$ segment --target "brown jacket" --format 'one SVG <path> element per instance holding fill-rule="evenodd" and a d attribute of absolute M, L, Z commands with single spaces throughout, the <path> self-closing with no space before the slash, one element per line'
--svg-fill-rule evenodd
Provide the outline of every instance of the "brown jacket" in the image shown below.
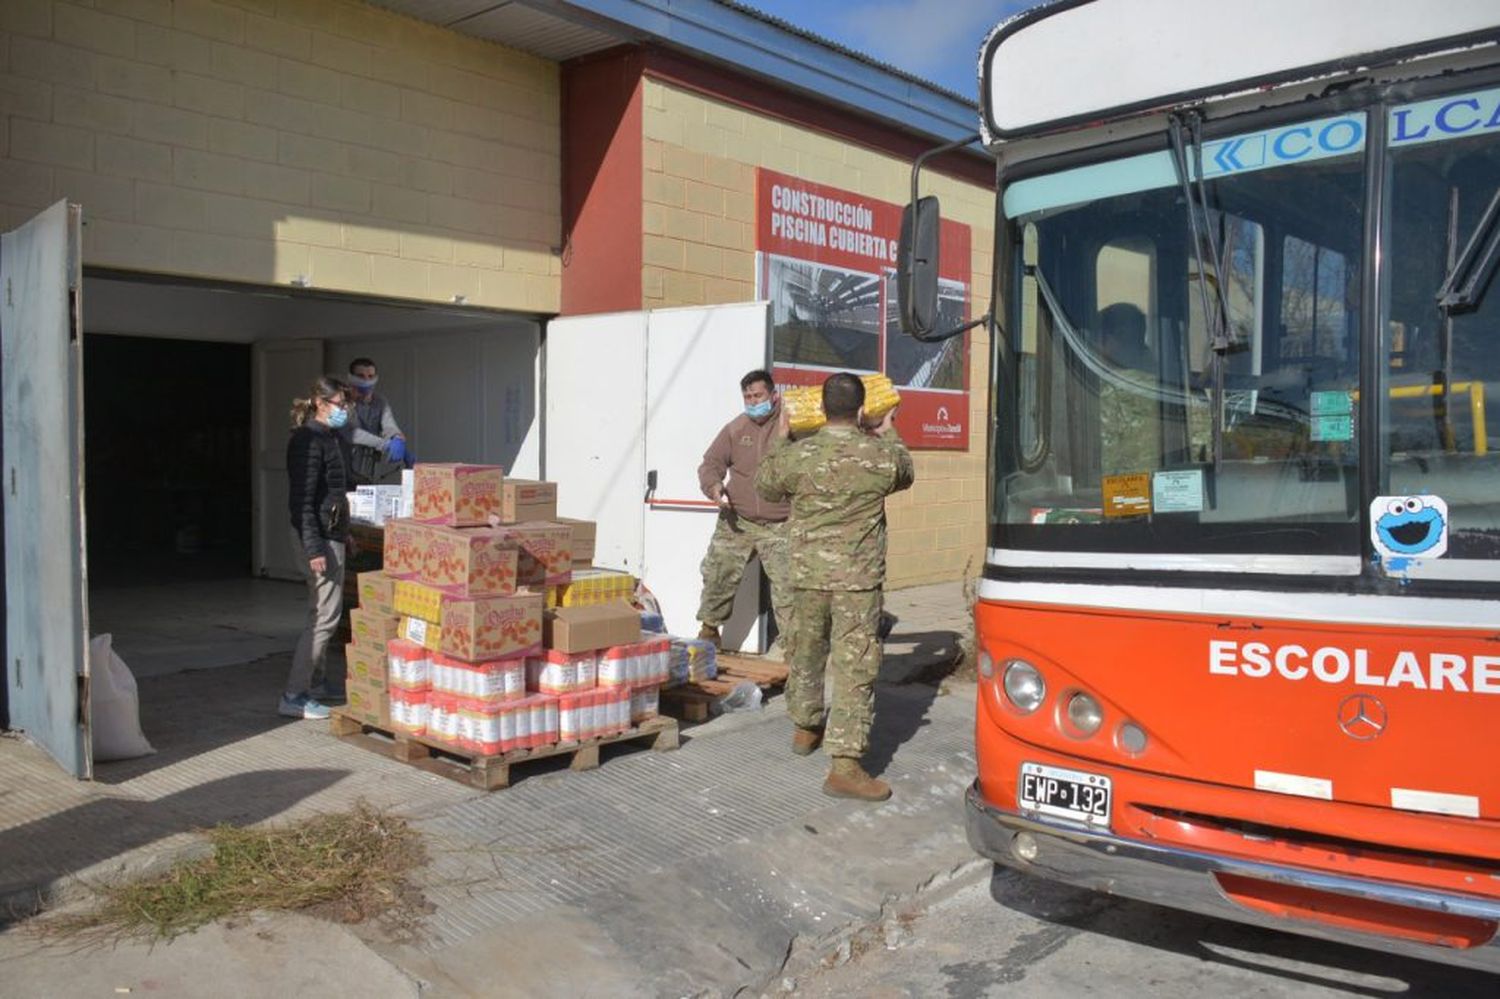
<path fill-rule="evenodd" d="M 786 521 L 791 510 L 787 502 L 770 502 L 762 499 L 755 489 L 755 477 L 762 460 L 772 449 L 777 439 L 780 408 L 779 402 L 765 423 L 758 424 L 742 413 L 729 422 L 719 433 L 707 450 L 697 472 L 704 495 L 712 498 L 710 487 L 723 482 L 727 473 L 728 483 L 725 491 L 735 512 L 748 519 L 760 522 Z"/>

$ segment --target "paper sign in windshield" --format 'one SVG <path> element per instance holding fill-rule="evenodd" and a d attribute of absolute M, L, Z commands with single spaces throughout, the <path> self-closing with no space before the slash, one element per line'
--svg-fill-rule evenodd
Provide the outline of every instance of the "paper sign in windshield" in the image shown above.
<path fill-rule="evenodd" d="M 1353 440 L 1353 415 L 1322 415 L 1311 417 L 1310 439 L 1316 442 L 1339 442 Z"/>
<path fill-rule="evenodd" d="M 1201 469 L 1159 471 L 1152 476 L 1152 504 L 1157 514 L 1181 512 L 1201 512 L 1204 507 L 1203 473 Z"/>
<path fill-rule="evenodd" d="M 1133 473 L 1122 475 L 1107 476 L 1102 479 L 1103 509 L 1104 516 L 1108 518 L 1149 515 L 1152 511 L 1151 500 L 1151 477 L 1149 473 Z"/>
<path fill-rule="evenodd" d="M 1347 391 L 1315 391 L 1311 393 L 1310 406 L 1310 411 L 1313 416 L 1347 415 L 1352 413 L 1353 405 L 1351 394 Z"/>

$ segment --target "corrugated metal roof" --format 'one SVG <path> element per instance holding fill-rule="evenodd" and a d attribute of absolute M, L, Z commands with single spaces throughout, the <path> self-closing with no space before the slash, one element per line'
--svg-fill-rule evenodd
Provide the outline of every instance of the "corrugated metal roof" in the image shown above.
<path fill-rule="evenodd" d="M 885 121 L 919 135 L 950 141 L 977 131 L 977 102 L 763 12 L 740 0 L 365 0 L 373 5 L 559 62 L 623 44 L 648 43 L 675 50 L 808 95 L 813 99 Z"/>
<path fill-rule="evenodd" d="M 582 25 L 561 16 L 556 12 L 538 8 L 513 0 L 366 0 L 372 5 L 524 51 L 554 61 L 562 61 L 616 46 L 630 39 L 622 33 L 613 33 Z"/>

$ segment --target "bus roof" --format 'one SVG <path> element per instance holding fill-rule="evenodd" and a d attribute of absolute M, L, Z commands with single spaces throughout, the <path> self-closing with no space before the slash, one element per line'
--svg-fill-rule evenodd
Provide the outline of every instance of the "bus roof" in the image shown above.
<path fill-rule="evenodd" d="M 1500 41 L 1500 5 L 1493 0 L 1450 0 L 1419 5 L 1407 0 L 1258 0 L 1254 2 L 1214 3 L 1197 0 L 1058 0 L 1009 19 L 991 32 L 981 51 L 981 120 L 985 141 L 992 142 L 1049 133 L 1186 103 L 1385 64 L 1427 53 Z"/>

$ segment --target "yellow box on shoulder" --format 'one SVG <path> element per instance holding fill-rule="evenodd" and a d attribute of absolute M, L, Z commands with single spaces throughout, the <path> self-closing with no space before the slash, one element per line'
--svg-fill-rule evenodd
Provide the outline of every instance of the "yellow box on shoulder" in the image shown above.
<path fill-rule="evenodd" d="M 861 377 L 866 393 L 864 408 L 866 419 L 876 421 L 900 404 L 900 396 L 888 376 L 884 374 L 868 374 Z"/>
<path fill-rule="evenodd" d="M 821 428 L 827 422 L 822 407 L 822 386 L 792 386 L 782 391 L 782 404 L 787 410 L 790 429 L 794 434 L 803 435 Z M 877 421 L 901 403 L 900 396 L 888 376 L 880 373 L 860 376 L 866 391 L 864 406 L 866 420 Z"/>
<path fill-rule="evenodd" d="M 785 389 L 782 393 L 782 404 L 787 410 L 789 426 L 793 434 L 801 435 L 812 432 L 822 427 L 826 422 L 821 401 L 821 386 L 798 386 Z"/>

